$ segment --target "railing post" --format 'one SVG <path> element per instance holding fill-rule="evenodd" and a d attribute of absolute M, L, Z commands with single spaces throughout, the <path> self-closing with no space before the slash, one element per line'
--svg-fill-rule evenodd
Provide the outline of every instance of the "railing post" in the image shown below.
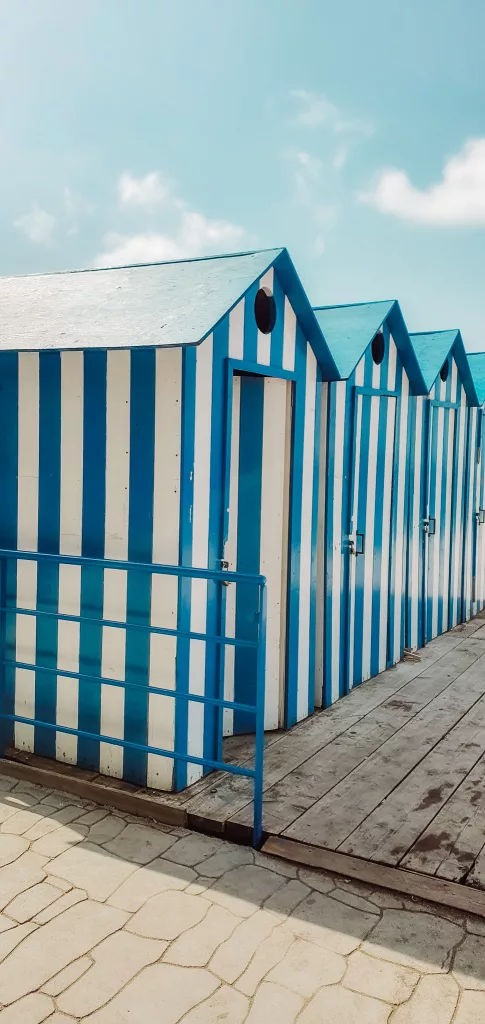
<path fill-rule="evenodd" d="M 4 662 L 6 658 L 6 625 L 7 587 L 6 583 L 7 573 L 7 560 L 4 558 L 0 558 L 0 711 L 2 715 L 12 710 L 6 706 L 6 689 L 7 667 Z M 0 719 L 0 757 L 4 757 L 6 747 L 8 746 L 13 727 L 11 722 L 2 717 Z"/>
<path fill-rule="evenodd" d="M 254 792 L 253 846 L 258 849 L 262 841 L 263 784 L 264 754 L 264 729 L 265 693 L 266 641 L 267 593 L 266 584 L 264 583 L 259 586 L 260 597 L 257 660 L 256 705 L 255 740 L 255 767 Z"/>

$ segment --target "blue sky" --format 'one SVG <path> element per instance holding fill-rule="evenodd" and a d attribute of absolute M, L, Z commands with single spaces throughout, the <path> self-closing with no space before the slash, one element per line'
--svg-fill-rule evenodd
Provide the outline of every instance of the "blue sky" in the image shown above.
<path fill-rule="evenodd" d="M 398 298 L 411 331 L 461 327 L 467 348 L 485 350 L 485 5 L 482 0 L 355 0 L 333 5 L 324 0 L 79 0 L 0 0 L 0 274 L 13 274 L 286 245 L 315 304 Z"/>

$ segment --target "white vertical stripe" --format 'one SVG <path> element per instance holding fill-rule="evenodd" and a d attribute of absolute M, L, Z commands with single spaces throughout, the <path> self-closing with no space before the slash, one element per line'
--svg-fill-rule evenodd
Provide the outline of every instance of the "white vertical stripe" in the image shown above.
<path fill-rule="evenodd" d="M 389 341 L 388 375 L 387 384 L 387 389 L 391 391 L 395 390 L 396 378 L 397 350 L 392 336 L 390 336 Z"/>
<path fill-rule="evenodd" d="M 105 558 L 126 560 L 128 555 L 130 412 L 130 351 L 108 351 L 107 357 L 106 420 L 106 501 L 105 524 Z M 126 634 L 124 629 L 113 627 L 103 627 L 102 648 L 102 676 L 125 679 Z M 104 574 L 103 618 L 126 622 L 127 576 L 126 571 L 107 569 Z M 101 733 L 118 738 L 124 738 L 124 689 L 105 685 L 101 689 Z M 111 744 L 100 744 L 100 772 L 121 778 L 123 767 L 123 749 Z"/>
<path fill-rule="evenodd" d="M 242 360 L 244 355 L 244 328 L 245 300 L 243 299 L 232 309 L 229 315 L 229 358 Z"/>
<path fill-rule="evenodd" d="M 195 421 L 194 469 L 192 555 L 193 566 L 207 568 L 210 491 L 210 471 L 213 353 L 213 337 L 211 334 L 197 350 Z M 203 695 L 205 691 L 205 667 L 206 641 L 192 640 L 190 646 L 189 691 Z M 202 704 L 190 701 L 188 708 L 188 753 L 203 757 L 204 708 Z M 207 615 L 207 580 L 192 580 L 191 618 L 190 627 L 192 631 L 204 633 L 206 629 Z M 202 768 L 196 764 L 188 764 L 187 771 L 188 785 L 201 776 Z"/>
<path fill-rule="evenodd" d="M 325 670 L 324 654 L 325 650 L 325 576 L 324 567 L 325 563 L 326 501 L 327 460 L 327 440 L 328 384 L 324 381 L 321 385 L 321 415 L 320 419 L 318 503 L 317 556 L 316 613 L 316 645 L 315 668 L 315 690 L 314 695 L 315 707 L 321 707 L 323 702 L 323 682 Z"/>
<path fill-rule="evenodd" d="M 60 554 L 82 555 L 83 427 L 83 388 L 84 352 L 67 351 L 61 353 L 61 459 L 60 476 Z M 56 719 L 59 724 L 74 728 L 78 728 L 79 680 L 59 675 L 57 681 Z M 80 566 L 61 564 L 59 568 L 59 613 L 80 615 L 81 570 Z M 58 667 L 75 672 L 79 671 L 80 624 L 76 622 L 58 621 Z M 77 759 L 77 737 L 56 732 L 56 758 L 74 764 Z"/>
<path fill-rule="evenodd" d="M 449 628 L 448 617 L 450 590 L 450 576 L 452 576 L 450 561 L 453 524 L 453 487 L 454 465 L 455 431 L 456 410 L 449 410 L 446 462 L 446 505 L 442 513 L 444 534 L 443 560 L 440 569 L 440 587 L 443 599 L 442 606 L 442 633 Z M 462 502 L 464 496 L 457 492 L 457 524 L 462 521 Z M 461 547 L 462 542 L 459 536 L 454 538 L 454 546 Z"/>
<path fill-rule="evenodd" d="M 299 626 L 298 665 L 297 717 L 298 721 L 309 714 L 309 689 L 311 584 L 312 539 L 313 489 L 314 445 L 315 441 L 316 376 L 317 372 L 316 359 L 310 347 L 307 343 L 305 410 L 302 486 L 302 498 L 300 560 Z"/>
<path fill-rule="evenodd" d="M 347 393 L 347 386 L 345 381 L 329 385 L 335 389 L 334 460 L 333 501 L 332 579 L 331 583 L 332 605 L 332 649 L 331 684 L 331 697 L 333 703 L 339 696 L 339 675 L 341 660 L 341 613 L 342 563 L 342 514 L 343 492 L 344 444 L 345 412 Z"/>
<path fill-rule="evenodd" d="M 283 369 L 293 372 L 295 367 L 296 326 L 296 316 L 287 296 L 285 295 L 284 310 L 283 356 L 282 363 Z"/>
<path fill-rule="evenodd" d="M 257 349 L 257 362 L 268 366 L 270 362 L 271 342 L 271 333 L 265 334 L 258 330 Z M 259 289 L 268 289 L 269 292 L 273 293 L 274 274 L 273 267 L 268 269 L 259 282 Z"/>
<path fill-rule="evenodd" d="M 38 545 L 39 426 L 39 353 L 18 353 L 18 530 L 17 543 L 20 550 L 37 551 Z M 18 668 L 15 673 L 15 714 L 30 718 L 35 718 L 35 672 Z M 20 560 L 17 564 L 17 606 L 35 610 L 37 605 L 37 563 Z M 36 664 L 36 617 L 19 615 L 16 619 L 16 660 Z M 34 727 L 20 723 L 15 723 L 15 744 L 17 748 L 34 751 Z"/>
<path fill-rule="evenodd" d="M 174 348 L 156 350 L 154 478 L 153 515 L 153 545 L 152 558 L 154 563 L 176 565 L 179 559 L 180 477 L 182 376 L 182 349 Z M 176 682 L 176 637 L 159 634 L 150 634 L 150 664 L 149 685 L 175 690 Z M 150 694 L 148 709 L 148 744 L 152 746 L 173 750 L 175 739 L 175 698 Z M 178 581 L 176 577 L 153 574 L 151 597 L 151 625 L 177 629 Z M 147 785 L 158 789 L 167 790 L 172 789 L 173 761 L 149 753 L 147 767 Z"/>
<path fill-rule="evenodd" d="M 380 400 L 378 396 L 369 398 L 371 404 L 368 447 L 368 470 L 366 500 L 366 517 L 365 540 L 366 549 L 364 573 L 364 614 L 362 648 L 362 676 L 363 680 L 370 677 L 370 668 L 372 617 L 373 563 L 372 553 L 374 546 L 376 484 L 377 462 L 377 453 L 379 422 L 379 406 Z"/>
<path fill-rule="evenodd" d="M 457 536 L 453 537 L 452 554 L 452 574 L 453 584 L 452 589 L 453 597 L 451 626 L 456 625 L 458 620 L 458 612 L 461 589 L 462 527 L 463 523 L 463 499 L 461 496 L 463 491 L 464 477 L 465 442 L 467 407 L 465 390 L 461 388 L 459 413 L 453 413 L 459 417 L 458 441 L 456 447 L 456 491 L 458 499 L 457 521 L 456 526 Z"/>
<path fill-rule="evenodd" d="M 396 398 L 389 398 L 379 400 L 387 402 L 386 437 L 384 459 L 384 475 L 382 500 L 383 506 L 381 561 L 380 599 L 379 614 L 379 671 L 383 671 L 386 667 L 387 661 L 387 644 L 388 636 L 390 573 L 391 509 L 391 501 L 393 486 L 393 478 L 395 443 Z M 401 535 L 403 521 L 401 516 L 399 521 L 401 525 Z M 397 559 L 396 549 L 393 556 Z"/>
<path fill-rule="evenodd" d="M 355 421 L 353 425 L 354 435 L 351 442 L 352 446 L 352 459 L 351 474 L 353 474 L 353 492 L 351 496 L 352 504 L 351 512 L 352 520 L 352 538 L 355 542 L 355 535 L 357 527 L 359 480 L 361 452 L 362 417 L 362 395 L 356 395 Z M 355 629 L 355 583 L 357 560 L 357 556 L 351 555 L 349 561 L 349 593 L 348 598 L 349 606 L 348 653 L 348 685 L 350 689 L 353 685 L 354 651 Z M 354 379 L 356 386 L 362 386 L 364 378 L 364 359 L 362 359 L 355 370 Z M 347 637 L 342 637 L 342 648 L 347 644 Z"/>
<path fill-rule="evenodd" d="M 241 393 L 241 376 L 233 376 L 230 468 L 228 534 L 223 557 L 227 560 L 230 571 L 236 571 L 237 563 L 238 514 L 239 478 L 240 399 Z M 235 679 L 235 647 L 226 644 L 225 651 L 225 665 L 224 690 L 225 700 L 234 701 Z M 235 637 L 237 583 L 226 588 L 226 612 L 225 621 L 226 636 Z M 232 735 L 234 712 L 230 709 L 225 709 L 223 713 L 223 727 L 224 735 Z"/>
<path fill-rule="evenodd" d="M 262 452 L 262 474 L 260 548 L 260 573 L 267 578 L 268 599 L 267 612 L 265 729 L 277 729 L 282 722 L 284 702 L 284 693 L 280 692 L 284 677 L 281 669 L 284 664 L 286 633 L 282 619 L 286 581 L 283 577 L 285 537 L 285 511 L 289 481 L 289 461 L 287 447 L 287 419 L 290 413 L 290 384 L 283 379 L 266 377 L 264 381 L 264 402 Z"/>
<path fill-rule="evenodd" d="M 403 605 L 403 601 L 405 594 L 405 543 L 404 528 L 405 506 L 405 486 L 407 466 L 407 439 L 409 395 L 409 380 L 403 369 L 400 404 L 400 418 L 399 435 L 395 458 L 399 459 L 398 468 L 397 501 L 396 517 L 397 527 L 396 531 L 395 548 L 393 555 L 395 564 L 394 579 L 394 625 L 393 648 L 391 654 L 393 662 L 397 662 L 401 656 L 401 632 Z M 410 531 L 408 526 L 408 537 Z"/>
<path fill-rule="evenodd" d="M 434 508 L 435 524 L 435 534 L 430 537 L 431 545 L 431 567 L 432 623 L 432 637 L 436 637 L 438 632 L 438 605 L 440 580 L 439 576 L 440 570 L 440 541 L 442 525 L 441 520 L 441 494 L 443 467 L 444 408 L 437 408 L 437 419 L 436 430 L 437 434 L 435 480 L 435 504 Z"/>
<path fill-rule="evenodd" d="M 412 545 L 410 561 L 411 575 L 407 583 L 411 599 L 411 626 L 410 639 L 411 647 L 418 647 L 419 609 L 422 593 L 420 574 L 420 549 L 422 534 L 421 512 L 423 499 L 421 470 L 422 466 L 421 454 L 422 446 L 423 416 L 426 399 L 419 397 L 415 399 L 414 448 L 413 471 L 412 484 L 413 488 L 412 501 Z"/>

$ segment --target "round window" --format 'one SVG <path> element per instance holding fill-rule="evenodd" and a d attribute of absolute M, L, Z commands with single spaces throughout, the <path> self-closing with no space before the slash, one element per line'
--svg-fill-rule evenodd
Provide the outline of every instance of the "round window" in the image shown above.
<path fill-rule="evenodd" d="M 276 306 L 274 297 L 270 290 L 264 287 L 259 289 L 255 297 L 254 310 L 256 323 L 259 331 L 264 334 L 270 334 L 274 327 L 276 319 Z"/>
<path fill-rule="evenodd" d="M 374 363 L 379 364 L 383 361 L 385 349 L 385 344 L 384 337 L 382 332 L 378 332 L 378 333 L 373 339 L 371 348 L 372 356 Z"/>
<path fill-rule="evenodd" d="M 449 361 L 447 358 L 443 364 L 440 371 L 440 377 L 443 382 L 447 380 L 449 373 Z"/>

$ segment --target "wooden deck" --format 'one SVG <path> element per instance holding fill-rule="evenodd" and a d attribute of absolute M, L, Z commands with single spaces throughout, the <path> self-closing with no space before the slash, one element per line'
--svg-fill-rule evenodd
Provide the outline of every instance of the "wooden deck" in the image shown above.
<path fill-rule="evenodd" d="M 265 833 L 380 864 L 405 869 L 485 889 L 485 614 L 431 642 L 419 655 L 419 661 L 405 661 L 358 688 L 340 702 L 285 733 L 268 735 L 265 762 L 264 829 Z M 251 784 L 242 777 L 212 775 L 180 794 L 167 797 L 169 804 L 184 809 L 189 824 L 236 837 L 250 828 L 252 817 Z M 246 764 L 252 739 L 240 738 L 227 741 L 225 756 Z"/>

